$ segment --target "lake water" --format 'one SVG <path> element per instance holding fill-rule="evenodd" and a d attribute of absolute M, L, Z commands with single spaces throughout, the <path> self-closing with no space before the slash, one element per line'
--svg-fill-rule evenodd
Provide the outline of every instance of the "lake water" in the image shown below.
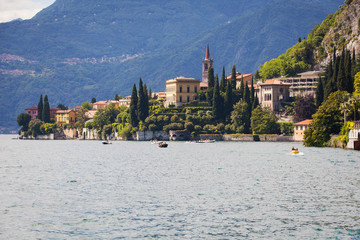
<path fill-rule="evenodd" d="M 326 148 L 306 148 L 298 143 L 224 142 L 201 144 L 188 144 L 184 142 L 169 142 L 168 148 L 162 149 L 147 142 L 115 142 L 111 145 L 102 145 L 100 141 L 39 141 L 11 140 L 12 135 L 0 135 L 0 239 L 201 239 L 360 239 L 360 152 Z M 289 155 L 292 145 L 299 148 L 303 155 Z"/>

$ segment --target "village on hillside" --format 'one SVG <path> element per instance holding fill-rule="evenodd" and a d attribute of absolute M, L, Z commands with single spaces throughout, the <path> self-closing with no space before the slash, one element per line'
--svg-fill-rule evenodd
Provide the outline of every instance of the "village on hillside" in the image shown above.
<path fill-rule="evenodd" d="M 288 123 L 292 129 L 286 131 L 278 132 L 278 137 L 265 137 L 261 140 L 282 141 L 303 141 L 304 133 L 312 119 L 304 119 L 293 124 L 293 117 L 291 113 L 292 108 L 286 108 L 295 98 L 299 96 L 315 98 L 317 85 L 323 71 L 309 71 L 301 73 L 296 77 L 283 77 L 262 81 L 255 82 L 251 73 L 242 73 L 236 72 L 226 77 L 225 81 L 229 83 L 235 79 L 234 85 L 236 90 L 243 88 L 249 89 L 253 98 L 257 98 L 256 102 L 264 109 L 269 109 L 279 122 Z M 202 61 L 202 80 L 194 78 L 180 76 L 166 80 L 166 92 L 150 92 L 149 99 L 155 99 L 160 108 L 167 109 L 174 109 L 184 106 L 202 106 L 201 102 L 206 103 L 209 89 L 209 74 L 213 73 L 213 60 L 210 56 L 209 46 L 207 43 L 205 55 Z M 132 100 L 132 96 L 127 96 L 120 99 L 110 100 L 93 101 L 90 108 L 80 113 L 85 123 L 82 130 L 76 124 L 82 106 L 77 106 L 73 108 L 62 109 L 50 107 L 50 117 L 57 126 L 62 126 L 63 131 L 55 133 L 56 131 L 50 133 L 52 139 L 100 139 L 106 137 L 95 131 L 94 126 L 87 123 L 92 123 L 97 112 L 104 110 L 107 106 L 111 105 L 116 108 L 129 108 Z M 148 140 L 156 138 L 178 140 L 186 140 L 192 137 L 188 134 L 180 134 L 176 131 L 171 131 L 156 135 L 156 133 L 144 133 L 140 130 L 152 130 L 148 128 L 135 129 L 137 133 L 125 138 L 120 136 L 114 127 L 108 136 L 113 139 L 123 139 Z M 215 131 L 207 130 L 209 131 L 196 131 L 200 134 L 206 134 L 205 138 L 217 138 L 219 141 L 225 138 L 213 137 L 217 134 L 228 132 L 223 129 L 218 129 L 214 126 Z M 34 106 L 25 109 L 25 113 L 30 115 L 32 119 L 37 119 L 39 115 L 38 106 Z M 253 138 L 245 134 L 243 138 L 239 137 L 233 138 L 233 140 L 253 140 Z M 174 127 L 174 130 L 196 130 L 192 128 L 187 129 L 185 125 L 182 127 Z M 355 137 L 350 141 L 352 145 L 358 141 L 356 133 L 351 133 Z M 252 133 L 244 131 L 243 133 L 253 134 L 257 134 L 253 129 Z M 49 138 L 49 136 L 42 137 L 38 134 L 37 138 Z M 359 146 L 349 146 L 347 148 L 355 148 Z M 234 130 L 229 133 L 239 133 Z M 165 129 L 154 128 L 158 131 Z M 214 86 L 211 86 L 211 91 L 213 91 Z M 32 138 L 36 136 L 26 136 Z M 86 126 L 92 126 L 87 129 Z"/>

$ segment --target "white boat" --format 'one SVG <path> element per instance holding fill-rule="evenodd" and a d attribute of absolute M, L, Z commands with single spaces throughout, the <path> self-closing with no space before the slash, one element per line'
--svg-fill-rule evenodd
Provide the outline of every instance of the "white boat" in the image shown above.
<path fill-rule="evenodd" d="M 213 143 L 217 140 L 211 139 L 207 139 L 205 140 L 200 140 L 196 142 L 198 143 Z"/>

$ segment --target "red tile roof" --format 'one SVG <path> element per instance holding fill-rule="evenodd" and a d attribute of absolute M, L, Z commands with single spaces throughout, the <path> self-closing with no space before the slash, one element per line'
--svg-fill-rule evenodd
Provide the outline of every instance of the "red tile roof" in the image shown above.
<path fill-rule="evenodd" d="M 309 125 L 312 121 L 312 119 L 306 119 L 306 120 L 293 124 L 295 125 Z"/>
<path fill-rule="evenodd" d="M 278 85 L 291 86 L 291 84 L 289 83 L 285 83 L 277 79 L 269 79 L 271 80 L 267 80 L 266 82 L 260 84 L 261 86 L 270 85 Z"/>

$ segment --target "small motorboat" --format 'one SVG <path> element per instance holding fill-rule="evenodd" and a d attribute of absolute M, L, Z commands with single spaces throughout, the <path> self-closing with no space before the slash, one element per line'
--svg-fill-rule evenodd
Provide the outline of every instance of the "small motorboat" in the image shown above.
<path fill-rule="evenodd" d="M 196 142 L 198 143 L 213 143 L 217 140 L 211 139 L 207 139 L 205 140 L 200 140 Z"/>
<path fill-rule="evenodd" d="M 160 148 L 167 148 L 168 144 L 165 142 L 159 142 L 158 145 Z"/>
<path fill-rule="evenodd" d="M 113 144 L 111 142 L 107 141 L 102 141 L 102 144 Z"/>
<path fill-rule="evenodd" d="M 299 153 L 298 149 L 295 149 L 291 151 L 290 154 L 299 154 Z"/>

